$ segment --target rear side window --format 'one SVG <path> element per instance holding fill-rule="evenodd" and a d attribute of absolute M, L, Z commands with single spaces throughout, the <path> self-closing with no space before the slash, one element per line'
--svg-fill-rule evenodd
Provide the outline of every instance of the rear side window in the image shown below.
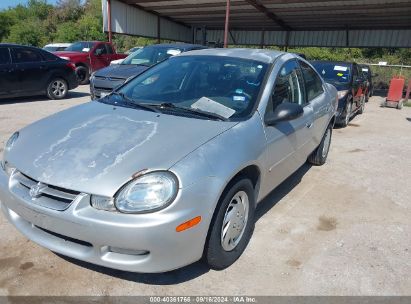
<path fill-rule="evenodd" d="M 100 44 L 95 48 L 94 53 L 95 54 L 97 55 L 98 54 L 102 55 L 107 54 L 107 50 L 105 46 L 105 44 Z"/>
<path fill-rule="evenodd" d="M 11 62 L 10 58 L 9 49 L 7 48 L 0 48 L 0 64 L 9 64 Z"/>
<path fill-rule="evenodd" d="M 24 48 L 13 48 L 12 50 L 12 54 L 13 62 L 18 63 L 20 63 L 39 62 L 43 60 L 42 57 L 38 51 L 32 49 Z"/>
<path fill-rule="evenodd" d="M 42 51 L 41 53 L 45 61 L 55 61 L 60 57 L 58 57 L 55 55 L 51 53 L 46 51 Z"/>
<path fill-rule="evenodd" d="M 317 97 L 323 93 L 322 81 L 321 79 L 315 71 L 306 63 L 302 61 L 299 61 L 303 75 L 305 84 L 305 86 L 308 102 L 312 100 Z"/>

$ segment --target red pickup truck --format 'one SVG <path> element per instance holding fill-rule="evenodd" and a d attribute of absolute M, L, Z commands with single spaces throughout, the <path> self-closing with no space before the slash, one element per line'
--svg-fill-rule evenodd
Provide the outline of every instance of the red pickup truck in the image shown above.
<path fill-rule="evenodd" d="M 91 73 L 109 65 L 111 61 L 127 57 L 127 55 L 117 53 L 113 45 L 109 42 L 91 41 L 80 41 L 72 44 L 63 51 L 53 52 L 56 55 L 64 59 L 68 60 L 76 66 L 76 73 L 80 84 L 87 84 Z"/>

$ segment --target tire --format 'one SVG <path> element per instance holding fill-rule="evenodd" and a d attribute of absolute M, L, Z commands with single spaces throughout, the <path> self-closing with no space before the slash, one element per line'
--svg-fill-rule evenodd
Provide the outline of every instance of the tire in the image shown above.
<path fill-rule="evenodd" d="M 55 100 L 62 99 L 66 97 L 68 92 L 68 85 L 66 81 L 64 79 L 60 78 L 54 78 L 48 83 L 47 88 L 47 94 L 48 98 Z"/>
<path fill-rule="evenodd" d="M 80 85 L 83 85 L 88 84 L 89 80 L 89 71 L 87 67 L 83 66 L 78 66 L 77 68 L 76 66 L 75 72 L 76 74 Z"/>
<path fill-rule="evenodd" d="M 220 270 L 227 268 L 235 262 L 241 255 L 244 251 L 252 235 L 255 224 L 254 213 L 255 215 L 255 197 L 253 185 L 249 179 L 241 177 L 232 182 L 230 187 L 223 193 L 213 217 L 204 251 L 204 259 L 211 269 Z M 234 215 L 234 219 L 228 220 L 229 214 Z M 247 204 L 245 197 L 248 199 L 248 208 L 244 208 Z M 227 236 L 235 234 L 232 238 Z M 244 216 L 241 216 L 242 211 Z"/>
<path fill-rule="evenodd" d="M 347 99 L 346 106 L 344 112 L 344 118 L 340 124 L 343 128 L 347 127 L 348 124 L 350 120 L 352 113 L 352 101 L 351 99 Z"/>
<path fill-rule="evenodd" d="M 368 94 L 365 96 L 365 102 L 368 103 L 369 101 L 370 96 L 371 98 L 371 92 L 370 91 L 366 93 Z"/>
<path fill-rule="evenodd" d="M 358 111 L 358 114 L 363 114 L 365 110 L 365 103 L 367 102 L 365 96 L 364 96 L 361 101 L 361 103 L 360 107 Z"/>
<path fill-rule="evenodd" d="M 327 128 L 324 134 L 320 144 L 312 153 L 308 158 L 308 162 L 314 165 L 318 166 L 323 165 L 326 161 L 331 143 L 332 133 L 332 125 L 330 124 Z"/>

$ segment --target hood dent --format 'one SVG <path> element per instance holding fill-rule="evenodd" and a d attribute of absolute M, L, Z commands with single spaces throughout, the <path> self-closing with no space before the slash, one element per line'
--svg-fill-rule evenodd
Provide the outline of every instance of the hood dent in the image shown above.
<path fill-rule="evenodd" d="M 66 135 L 54 143 L 50 145 L 47 151 L 39 155 L 33 162 L 33 166 L 42 170 L 41 180 L 46 183 L 51 183 L 56 179 L 65 181 L 63 187 L 70 188 L 73 184 L 69 181 L 84 182 L 94 179 L 98 179 L 108 173 L 110 169 L 117 165 L 124 160 L 125 156 L 151 139 L 157 133 L 157 122 L 134 120 L 124 116 L 107 114 L 98 116 L 84 123 L 69 130 Z M 75 168 L 75 170 L 64 170 L 65 166 L 70 166 Z M 54 170 L 59 167 L 61 170 Z"/>

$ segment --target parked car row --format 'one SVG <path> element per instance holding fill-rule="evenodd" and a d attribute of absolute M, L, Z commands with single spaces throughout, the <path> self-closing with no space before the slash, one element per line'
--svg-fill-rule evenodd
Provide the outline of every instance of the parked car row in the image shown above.
<path fill-rule="evenodd" d="M 99 70 L 92 74 L 90 81 L 90 90 L 92 99 L 103 97 L 112 92 L 115 88 L 120 86 L 128 80 L 140 74 L 145 71 L 150 67 L 171 57 L 187 51 L 204 49 L 205 47 L 201 45 L 183 44 L 158 44 L 139 49 L 131 54 L 119 64 L 110 66 Z"/>
<path fill-rule="evenodd" d="M 311 61 L 312 64 L 319 74 L 323 77 L 326 82 L 330 83 L 336 87 L 338 91 L 338 97 L 339 101 L 338 106 L 338 110 L 336 118 L 336 124 L 346 128 L 351 118 L 356 114 L 361 114 L 364 112 L 366 100 L 366 96 L 368 96 L 368 91 L 367 82 L 359 65 L 355 63 L 327 61 Z"/>

